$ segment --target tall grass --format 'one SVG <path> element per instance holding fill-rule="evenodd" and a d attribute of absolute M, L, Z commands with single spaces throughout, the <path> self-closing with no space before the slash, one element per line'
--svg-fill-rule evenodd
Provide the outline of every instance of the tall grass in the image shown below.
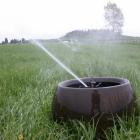
<path fill-rule="evenodd" d="M 58 83 L 63 80 L 74 78 L 68 74 L 61 68 L 56 64 L 43 52 L 38 48 L 29 44 L 24 44 L 22 45 L 0 45 L 0 140 L 13 140 L 21 138 L 30 139 L 41 140 L 45 139 L 50 140 L 55 140 L 59 139 L 64 140 L 92 140 L 95 138 L 95 134 L 96 130 L 95 126 L 88 123 L 78 121 L 74 121 L 66 122 L 62 124 L 57 123 L 52 120 L 52 114 L 51 105 L 53 96 Z M 136 45 L 124 44 L 111 44 L 83 45 L 76 45 L 71 47 L 78 47 L 77 51 L 72 51 L 71 48 L 66 47 L 62 44 L 58 43 L 54 43 L 50 44 L 46 43 L 46 47 L 57 57 L 70 68 L 80 77 L 93 76 L 114 76 L 127 78 L 130 80 L 137 98 L 137 102 L 139 105 L 140 85 L 140 56 L 139 54 L 140 50 L 140 46 Z M 120 119 L 119 123 L 121 128 L 117 130 L 116 125 L 105 132 L 106 136 L 108 140 L 113 139 L 117 140 L 130 139 L 139 139 L 140 135 L 140 125 L 139 121 L 135 122 L 136 118 L 130 120 Z"/>

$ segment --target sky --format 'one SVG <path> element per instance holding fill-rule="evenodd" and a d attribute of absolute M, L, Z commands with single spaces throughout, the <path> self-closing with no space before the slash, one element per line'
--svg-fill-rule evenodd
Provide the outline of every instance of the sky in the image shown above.
<path fill-rule="evenodd" d="M 108 0 L 0 0 L 0 41 L 7 37 L 8 39 L 17 38 L 19 39 L 23 37 L 27 39 L 34 38 L 34 39 L 38 38 L 43 39 L 57 38 L 64 35 L 66 33 L 73 30 L 80 29 L 78 30 L 97 29 L 104 28 L 106 24 L 104 17 L 104 6 L 110 1 Z M 140 20 L 139 16 L 140 12 L 140 0 L 110 0 L 111 2 L 115 2 L 122 11 L 124 15 L 124 21 L 125 19 L 123 30 L 123 34 L 127 35 L 136 36 L 140 36 Z"/>

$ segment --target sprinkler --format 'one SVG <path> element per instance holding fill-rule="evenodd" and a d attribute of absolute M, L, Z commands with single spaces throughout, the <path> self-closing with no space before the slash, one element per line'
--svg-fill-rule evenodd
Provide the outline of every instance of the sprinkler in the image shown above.
<path fill-rule="evenodd" d="M 69 80 L 59 83 L 54 97 L 52 106 L 53 108 L 53 116 L 54 120 L 61 121 L 65 121 L 71 119 L 75 119 L 82 120 L 84 119 L 89 121 L 90 120 L 94 120 L 96 124 L 98 121 L 98 128 L 105 128 L 112 125 L 114 123 L 113 120 L 119 116 L 121 117 L 125 112 L 129 115 L 133 114 L 134 108 L 134 97 L 132 88 L 130 84 L 129 80 L 121 78 L 111 77 L 96 77 L 98 78 L 89 77 L 80 79 L 89 87 L 85 87 L 80 83 L 76 80 Z"/>

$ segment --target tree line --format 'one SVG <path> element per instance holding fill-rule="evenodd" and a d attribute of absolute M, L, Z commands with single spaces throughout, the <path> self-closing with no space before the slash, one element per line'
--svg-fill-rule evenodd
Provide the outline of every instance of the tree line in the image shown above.
<path fill-rule="evenodd" d="M 75 40 L 73 39 L 80 40 L 90 40 L 88 39 L 95 40 L 111 40 L 118 39 L 122 36 L 121 35 L 110 30 L 106 29 L 101 29 L 99 30 L 93 29 L 89 30 L 75 30 L 67 33 L 60 39 L 65 40 Z"/>
<path fill-rule="evenodd" d="M 4 41 L 1 42 L 1 44 L 12 44 L 23 43 L 27 43 L 29 41 L 25 39 L 26 38 L 18 39 L 11 39 L 9 42 L 8 38 L 5 38 Z"/>

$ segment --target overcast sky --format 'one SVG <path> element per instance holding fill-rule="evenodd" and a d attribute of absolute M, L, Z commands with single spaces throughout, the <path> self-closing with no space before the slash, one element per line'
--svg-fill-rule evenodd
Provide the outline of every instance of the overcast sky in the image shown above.
<path fill-rule="evenodd" d="M 72 30 L 79 29 L 84 29 L 82 30 L 91 29 L 99 29 L 105 27 L 104 12 L 104 7 L 109 0 L 0 0 L 0 41 L 6 37 L 10 38 L 20 38 L 24 37 L 28 39 L 29 38 L 54 38 L 59 37 Z M 115 2 L 121 9 L 124 15 L 125 21 L 123 31 L 123 33 L 127 35 L 140 36 L 140 16 L 139 18 L 140 10 L 140 0 L 110 0 L 111 2 Z"/>

